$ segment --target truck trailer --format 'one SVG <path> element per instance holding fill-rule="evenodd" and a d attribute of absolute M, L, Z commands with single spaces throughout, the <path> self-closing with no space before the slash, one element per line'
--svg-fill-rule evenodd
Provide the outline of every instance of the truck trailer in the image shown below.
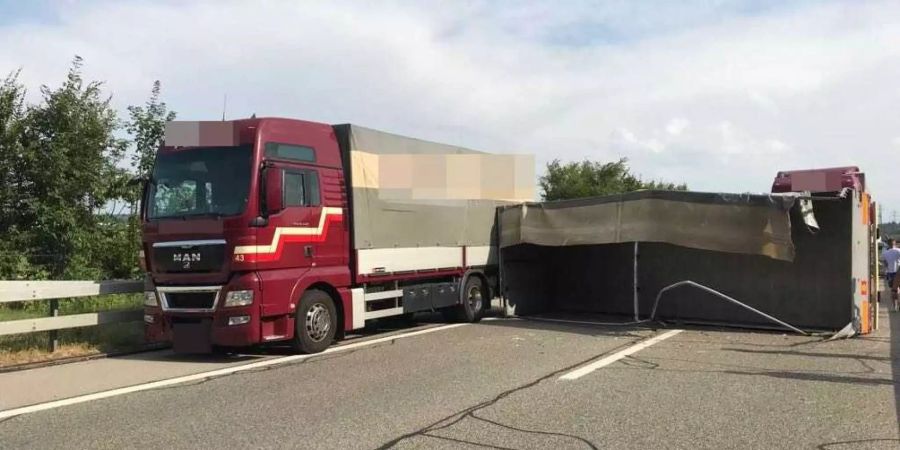
<path fill-rule="evenodd" d="M 164 141 L 145 186 L 141 211 L 142 229 L 141 263 L 147 274 L 144 305 L 145 330 L 148 341 L 171 341 L 176 352 L 206 352 L 270 342 L 288 342 L 296 352 L 319 353 L 347 331 L 363 328 L 368 320 L 440 310 L 448 320 L 478 322 L 497 290 L 497 264 L 496 207 L 534 199 L 534 159 L 529 155 L 493 154 L 386 133 L 350 124 L 332 125 L 284 118 L 254 118 L 233 121 L 167 122 Z"/>

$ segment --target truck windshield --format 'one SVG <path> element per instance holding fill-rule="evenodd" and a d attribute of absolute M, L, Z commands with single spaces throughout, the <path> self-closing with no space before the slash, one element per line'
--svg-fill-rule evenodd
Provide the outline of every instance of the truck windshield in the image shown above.
<path fill-rule="evenodd" d="M 152 219 L 211 215 L 216 216 L 228 216 L 241 214 L 246 207 L 249 191 L 249 183 L 251 171 L 251 146 L 234 147 L 212 147 L 160 153 L 157 157 L 147 196 L 147 218 Z"/>

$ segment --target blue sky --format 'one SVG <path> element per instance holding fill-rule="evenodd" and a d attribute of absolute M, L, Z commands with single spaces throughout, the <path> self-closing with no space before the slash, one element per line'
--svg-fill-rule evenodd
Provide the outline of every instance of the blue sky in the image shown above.
<path fill-rule="evenodd" d="M 900 209 L 900 196 L 892 163 L 900 149 L 900 44 L 900 3 L 893 1 L 712 1 L 680 2 L 665 1 L 369 2 L 149 2 L 15 2 L 0 0 L 0 60 L 0 73 L 22 68 L 21 78 L 35 97 L 41 84 L 59 84 L 74 54 L 84 57 L 87 76 L 104 81 L 117 109 L 143 102 L 154 79 L 162 80 L 164 99 L 185 119 L 221 118 L 222 97 L 228 93 L 228 116 L 277 115 L 337 123 L 348 122 L 491 151 L 534 153 L 540 166 L 554 158 L 568 160 L 629 158 L 633 169 L 646 177 L 682 181 L 701 191 L 766 192 L 776 170 L 856 164 L 866 170 L 873 193 L 891 209 Z"/>
<path fill-rule="evenodd" d="M 0 0 L 0 26 L 18 23 L 28 23 L 41 22 L 46 23 L 56 21 L 58 11 L 57 6 L 59 4 L 48 0 L 35 0 L 31 1 L 11 0 Z"/>

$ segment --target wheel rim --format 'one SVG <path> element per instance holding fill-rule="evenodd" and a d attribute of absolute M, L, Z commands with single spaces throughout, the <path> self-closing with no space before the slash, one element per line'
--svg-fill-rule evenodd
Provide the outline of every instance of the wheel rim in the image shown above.
<path fill-rule="evenodd" d="M 467 300 L 470 307 L 473 311 L 477 311 L 481 309 L 482 301 L 482 295 L 480 286 L 476 284 L 470 287 L 467 292 Z"/>
<path fill-rule="evenodd" d="M 331 326 L 331 318 L 327 308 L 322 303 L 316 303 L 310 307 L 306 314 L 306 328 L 307 334 L 311 340 L 318 342 L 322 341 L 329 333 Z"/>

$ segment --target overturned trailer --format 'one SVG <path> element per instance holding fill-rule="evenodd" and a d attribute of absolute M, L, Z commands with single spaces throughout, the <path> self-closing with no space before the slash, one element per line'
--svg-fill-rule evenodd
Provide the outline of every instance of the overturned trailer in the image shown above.
<path fill-rule="evenodd" d="M 659 191 L 646 191 L 596 198 L 504 206 L 498 211 L 503 299 L 509 310 L 521 315 L 557 311 L 620 315 L 634 321 L 655 318 L 750 327 L 796 327 L 809 331 L 836 331 L 850 326 L 858 334 L 873 330 L 875 274 L 870 265 L 873 248 L 872 218 L 868 196 L 848 189 L 843 196 L 816 197 L 799 194 L 756 195 Z"/>

